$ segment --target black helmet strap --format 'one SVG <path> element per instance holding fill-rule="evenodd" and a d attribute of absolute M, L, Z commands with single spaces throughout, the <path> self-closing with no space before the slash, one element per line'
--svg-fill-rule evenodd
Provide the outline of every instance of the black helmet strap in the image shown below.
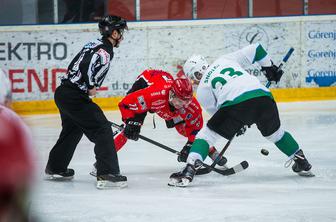
<path fill-rule="evenodd" d="M 119 34 L 119 38 L 116 38 L 116 39 L 111 36 L 113 32 L 113 29 L 110 36 L 115 42 L 116 42 L 115 47 L 118 48 L 122 38 L 123 38 L 123 34 L 124 30 L 122 29 L 115 29 Z"/>

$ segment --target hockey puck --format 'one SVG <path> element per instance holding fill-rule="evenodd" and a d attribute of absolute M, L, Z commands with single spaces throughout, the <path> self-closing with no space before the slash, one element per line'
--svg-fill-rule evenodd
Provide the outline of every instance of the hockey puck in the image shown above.
<path fill-rule="evenodd" d="M 269 153 L 269 151 L 267 149 L 261 149 L 261 154 L 265 155 L 266 157 Z"/>

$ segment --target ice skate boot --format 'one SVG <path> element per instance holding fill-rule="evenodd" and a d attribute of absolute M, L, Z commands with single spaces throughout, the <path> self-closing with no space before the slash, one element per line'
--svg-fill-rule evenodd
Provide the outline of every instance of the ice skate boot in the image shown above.
<path fill-rule="evenodd" d="M 312 166 L 308 161 L 304 155 L 302 150 L 300 148 L 294 155 L 293 159 L 295 162 L 292 167 L 292 170 L 296 173 L 301 176 L 311 177 L 315 176 L 311 171 Z"/>
<path fill-rule="evenodd" d="M 169 186 L 181 187 L 185 187 L 189 185 L 192 181 L 196 173 L 197 169 L 201 167 L 202 163 L 201 161 L 195 161 L 195 164 L 193 165 L 189 163 L 186 166 L 182 171 L 174 173 L 170 176 L 170 179 L 168 183 Z"/>
<path fill-rule="evenodd" d="M 97 189 L 103 189 L 118 188 L 122 188 L 127 187 L 127 177 L 119 174 L 107 174 L 103 175 L 97 176 L 97 181 L 96 185 Z"/>
<path fill-rule="evenodd" d="M 45 179 L 50 180 L 60 180 L 58 181 L 72 180 L 74 176 L 75 173 L 73 169 L 68 168 L 66 171 L 60 172 L 55 172 L 51 170 L 47 167 L 45 170 L 45 175 L 46 173 Z"/>

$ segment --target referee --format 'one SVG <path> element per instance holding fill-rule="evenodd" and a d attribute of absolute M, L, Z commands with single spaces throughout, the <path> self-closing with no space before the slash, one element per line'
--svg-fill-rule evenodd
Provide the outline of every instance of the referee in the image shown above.
<path fill-rule="evenodd" d="M 67 168 L 72 158 L 77 145 L 84 134 L 89 140 L 95 144 L 94 149 L 96 161 L 97 175 L 97 188 L 102 189 L 112 187 L 123 187 L 127 186 L 127 177 L 120 175 L 118 159 L 114 144 L 114 140 L 111 126 L 100 107 L 90 99 L 90 96 L 96 96 L 96 91 L 102 84 L 110 67 L 110 63 L 113 58 L 113 48 L 119 46 L 123 39 L 124 30 L 127 29 L 127 22 L 122 17 L 109 15 L 102 18 L 98 25 L 102 38 L 87 43 L 71 62 L 68 68 L 67 76 L 62 81 L 60 86 L 56 89 L 54 97 L 55 102 L 59 110 L 62 123 L 62 130 L 56 143 L 50 152 L 48 162 L 45 171 L 47 179 L 56 180 L 68 180 L 72 179 L 75 173 L 73 169 Z"/>

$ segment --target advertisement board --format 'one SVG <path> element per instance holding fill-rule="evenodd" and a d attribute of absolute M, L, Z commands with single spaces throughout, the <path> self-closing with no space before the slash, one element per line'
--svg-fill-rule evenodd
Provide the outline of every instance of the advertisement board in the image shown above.
<path fill-rule="evenodd" d="M 305 82 L 309 85 L 318 86 L 322 87 L 336 85 L 336 21 L 313 21 L 315 22 L 305 23 L 304 30 L 304 42 L 303 40 L 304 55 L 303 55 L 306 59 L 305 72 L 304 70 L 305 78 Z"/>
<path fill-rule="evenodd" d="M 293 55 L 284 67 L 285 73 L 279 84 L 272 87 L 279 88 L 294 88 L 331 86 L 335 84 L 336 50 L 336 16 L 316 16 L 308 19 L 303 17 L 283 18 L 265 18 L 221 20 L 178 21 L 172 22 L 141 22 L 129 23 L 129 31 L 125 33 L 125 38 L 120 47 L 114 50 L 115 54 L 108 74 L 102 87 L 99 92 L 99 97 L 105 98 L 124 95 L 139 74 L 146 69 L 161 69 L 169 72 L 174 75 L 187 58 L 193 54 L 202 54 L 211 62 L 219 56 L 233 51 L 252 43 L 261 43 L 271 56 L 275 64 L 279 64 L 290 47 L 296 48 Z M 97 24 L 81 24 L 75 25 L 0 27 L 0 66 L 9 76 L 12 83 L 12 90 L 15 101 L 49 100 L 53 99 L 53 93 L 60 82 L 60 77 L 66 75 L 67 67 L 71 60 L 87 42 L 101 36 L 98 32 Z M 246 64 L 246 69 L 253 75 L 257 76 L 261 81 L 266 82 L 259 66 Z"/>

